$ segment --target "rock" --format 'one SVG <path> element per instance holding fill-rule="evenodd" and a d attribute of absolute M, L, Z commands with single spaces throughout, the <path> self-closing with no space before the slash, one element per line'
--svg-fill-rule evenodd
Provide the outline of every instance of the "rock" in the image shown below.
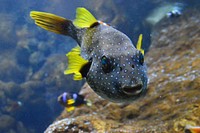
<path fill-rule="evenodd" d="M 189 12 L 191 13 L 185 14 L 178 19 L 171 22 L 163 22 L 154 29 L 151 47 L 145 58 L 148 68 L 149 81 L 148 88 L 148 92 L 146 96 L 142 97 L 130 104 L 118 104 L 107 101 L 97 96 L 86 83 L 83 87 L 81 93 L 87 96 L 94 104 L 90 107 L 83 106 L 79 108 L 76 108 L 74 112 L 68 113 L 64 110 L 55 122 L 48 127 L 45 132 L 47 133 L 76 132 L 135 132 L 139 133 L 150 132 L 171 132 L 176 133 L 183 132 L 184 128 L 187 124 L 194 125 L 200 125 L 200 93 L 199 89 L 200 83 L 200 68 L 199 64 L 200 54 L 200 23 L 198 18 L 200 17 L 199 12 Z"/>
<path fill-rule="evenodd" d="M 28 65 L 30 65 L 29 61 L 30 53 L 28 49 L 26 48 L 21 47 L 17 47 L 16 50 L 15 54 L 16 62 L 21 66 L 22 66 L 26 68 L 27 67 L 31 67 Z"/>
<path fill-rule="evenodd" d="M 31 54 L 29 60 L 30 64 L 34 67 L 32 67 L 34 72 L 39 70 L 45 62 L 45 57 L 43 53 L 41 52 L 35 52 Z"/>
<path fill-rule="evenodd" d="M 12 127 L 15 121 L 15 119 L 8 115 L 1 115 L 0 118 L 1 123 L 0 126 L 0 131 L 2 132 L 9 129 L 11 127 Z"/>
<path fill-rule="evenodd" d="M 0 69 L 0 80 L 4 82 L 10 82 L 12 81 L 18 83 L 22 83 L 25 79 L 26 74 L 26 70 L 20 67 L 19 66 L 10 56 L 11 55 L 6 54 L 5 53 L 4 58 L 1 59 L 0 66 L 1 66 Z"/>
<path fill-rule="evenodd" d="M 35 80 L 43 81 L 44 84 L 49 87 L 48 91 L 52 90 L 49 88 L 52 87 L 53 87 L 57 89 L 60 88 L 65 88 L 67 92 L 67 88 L 68 89 L 69 89 L 68 91 L 72 91 L 77 92 L 76 87 L 73 85 L 76 84 L 78 89 L 79 88 L 80 88 L 82 84 L 82 82 L 77 82 L 73 81 L 72 77 L 64 75 L 64 71 L 67 67 L 66 62 L 67 64 L 67 58 L 65 55 L 61 55 L 55 54 L 51 56 L 50 56 L 38 72 L 34 73 L 32 79 Z"/>
<path fill-rule="evenodd" d="M 15 17 L 10 13 L 6 12 L 6 13 L 1 12 L 0 15 L 0 32 L 2 33 L 0 37 L 0 49 L 2 54 L 2 51 L 7 50 L 13 50 L 11 49 L 15 48 L 15 44 L 17 40 L 17 36 L 16 35 L 14 31 L 13 33 L 14 26 L 15 28 L 16 17 Z"/>
<path fill-rule="evenodd" d="M 5 83 L 0 81 L 0 91 L 2 92 L 8 97 L 16 98 L 21 92 L 21 88 L 20 85 L 16 84 L 17 83 L 11 82 Z"/>

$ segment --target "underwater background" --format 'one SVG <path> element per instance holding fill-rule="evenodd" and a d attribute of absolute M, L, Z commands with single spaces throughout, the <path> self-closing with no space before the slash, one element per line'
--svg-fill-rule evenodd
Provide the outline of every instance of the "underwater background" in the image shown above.
<path fill-rule="evenodd" d="M 94 131 L 111 131 L 112 128 L 121 128 L 122 123 L 128 126 L 134 123 L 139 127 L 137 131 L 148 132 L 145 128 L 146 123 L 141 121 L 136 124 L 137 120 L 165 120 L 172 120 L 181 115 L 177 113 L 177 107 L 167 112 L 173 113 L 168 118 L 165 111 L 170 109 L 170 105 L 174 102 L 180 107 L 185 107 L 193 102 L 195 109 L 200 107 L 200 95 L 199 97 L 200 82 L 199 77 L 200 49 L 199 44 L 200 28 L 200 8 L 200 4 L 198 0 L 192 0 L 188 1 L 180 0 L 170 0 L 166 1 L 160 0 L 98 0 L 94 1 L 84 0 L 77 1 L 63 0 L 51 0 L 35 1 L 1 0 L 0 9 L 0 106 L 0 133 L 36 133 L 43 132 L 53 121 L 67 117 L 72 118 L 86 114 L 101 113 L 105 116 L 101 118 L 118 121 L 120 123 L 114 123 L 109 120 L 111 126 L 102 130 L 99 128 L 89 128 L 85 131 L 89 132 Z M 143 34 L 143 47 L 147 54 L 145 55 L 149 73 L 149 94 L 142 100 L 140 99 L 134 102 L 134 105 L 120 105 L 112 103 L 107 106 L 108 102 L 97 97 L 91 97 L 90 100 L 96 103 L 91 109 L 80 109 L 76 114 L 64 112 L 61 116 L 59 116 L 64 109 L 57 103 L 57 97 L 65 91 L 70 92 L 79 92 L 85 81 L 73 81 L 72 76 L 67 76 L 63 73 L 67 66 L 67 60 L 66 53 L 76 46 L 76 42 L 68 37 L 59 35 L 43 30 L 35 25 L 29 14 L 32 10 L 49 12 L 73 20 L 75 17 L 76 7 L 84 7 L 93 13 L 96 18 L 109 24 L 123 32 L 136 44 L 139 34 Z M 151 116 L 157 116 L 148 111 L 159 105 L 162 111 L 157 111 L 158 114 L 162 114 L 166 117 L 164 119 L 162 115 L 157 118 Z M 193 125 L 200 124 L 198 117 L 186 115 Z M 183 100 L 185 103 L 178 104 L 181 100 L 177 98 L 175 94 L 181 97 L 189 97 Z M 178 16 L 169 15 L 173 11 L 181 12 Z M 163 86 L 167 85 L 176 79 L 178 81 L 164 88 Z M 179 82 L 184 83 L 186 76 L 188 84 L 179 84 Z M 81 116 L 79 121 L 83 121 L 87 118 Z M 100 112 L 97 111 L 100 106 L 104 109 Z M 176 58 L 172 56 L 176 54 L 182 58 Z M 163 93 L 172 95 L 163 97 Z M 177 132 L 184 130 L 177 127 Z M 116 108 L 116 112 L 112 112 L 112 108 Z M 128 131 L 129 127 L 122 127 Z M 192 93 L 186 92 L 192 89 Z M 130 131 L 136 131 L 130 127 Z M 139 112 L 144 111 L 142 116 Z M 178 73 L 178 69 L 183 73 Z M 165 101 L 159 103 L 158 100 Z M 118 132 L 121 130 L 112 130 Z M 184 110 L 180 109 L 179 113 Z M 92 94 L 94 92 L 86 92 Z M 98 120 L 96 116 L 94 120 Z M 195 53 L 194 49 L 198 50 Z M 182 77 L 179 75 L 186 75 Z"/>

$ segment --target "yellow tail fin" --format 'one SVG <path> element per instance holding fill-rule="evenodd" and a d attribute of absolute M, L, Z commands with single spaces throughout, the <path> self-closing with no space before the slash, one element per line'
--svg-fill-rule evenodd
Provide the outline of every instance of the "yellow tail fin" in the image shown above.
<path fill-rule="evenodd" d="M 70 112 L 74 110 L 76 108 L 73 106 L 69 106 L 71 107 L 66 107 L 67 112 Z"/>
<path fill-rule="evenodd" d="M 50 13 L 35 11 L 31 11 L 30 14 L 31 18 L 35 20 L 35 24 L 42 28 L 46 30 L 60 34 L 67 35 L 71 33 L 68 33 L 68 31 L 69 27 L 73 25 L 71 21 L 64 18 Z"/>
<path fill-rule="evenodd" d="M 97 22 L 96 18 L 86 9 L 84 8 L 77 8 L 76 13 L 76 18 L 73 22 L 73 23 L 76 27 L 83 28 L 88 28 L 93 24 Z"/>
<path fill-rule="evenodd" d="M 140 34 L 138 40 L 136 47 L 144 56 L 144 50 L 142 48 L 142 40 L 143 36 L 144 35 Z"/>
<path fill-rule="evenodd" d="M 81 73 L 80 72 L 81 68 L 88 63 L 88 61 L 82 58 L 80 54 L 80 47 L 78 46 L 74 48 L 67 54 L 66 55 L 68 58 L 68 67 L 64 72 L 64 74 L 74 74 L 74 80 L 81 80 L 83 78 Z"/>

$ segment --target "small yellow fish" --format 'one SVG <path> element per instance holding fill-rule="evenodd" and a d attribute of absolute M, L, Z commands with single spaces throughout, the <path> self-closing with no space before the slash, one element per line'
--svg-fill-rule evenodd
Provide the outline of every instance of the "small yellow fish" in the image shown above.
<path fill-rule="evenodd" d="M 62 106 L 66 107 L 67 112 L 71 112 L 72 111 L 77 107 L 79 107 L 83 105 L 91 106 L 92 105 L 90 101 L 85 99 L 85 97 L 76 93 L 69 93 L 65 92 L 58 97 L 58 101 Z"/>

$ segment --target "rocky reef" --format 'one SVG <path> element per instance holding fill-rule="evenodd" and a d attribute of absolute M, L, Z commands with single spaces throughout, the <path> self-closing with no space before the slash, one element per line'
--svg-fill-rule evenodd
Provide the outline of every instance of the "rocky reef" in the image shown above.
<path fill-rule="evenodd" d="M 1 133 L 34 133 L 43 131 L 51 121 L 53 121 L 60 112 L 61 108 L 59 104 L 57 104 L 57 96 L 61 94 L 64 91 L 72 91 L 78 92 L 83 83 L 81 82 L 76 83 L 77 86 L 74 86 L 74 82 L 70 76 L 65 76 L 63 72 L 67 66 L 67 59 L 65 54 L 68 50 L 75 45 L 73 41 L 68 38 L 57 37 L 56 39 L 54 33 L 47 33 L 45 36 L 42 29 L 38 29 L 32 22 L 34 29 L 30 23 L 17 23 L 18 19 L 14 13 L 0 13 L 0 31 L 5 34 L 0 35 L 0 60 L 1 58 L 0 67 L 0 130 Z"/>
<path fill-rule="evenodd" d="M 46 129 L 45 133 L 82 132 L 135 132 L 139 133 L 150 132 L 183 132 L 186 125 L 200 125 L 200 64 L 200 19 L 200 13 L 197 11 L 189 11 L 178 18 L 162 21 L 155 27 L 152 33 L 152 42 L 149 51 L 145 56 L 145 60 L 147 64 L 148 68 L 149 81 L 148 86 L 148 92 L 145 96 L 138 99 L 130 104 L 120 104 L 112 103 L 101 98 L 96 95 L 86 83 L 82 88 L 81 94 L 85 95 L 92 101 L 93 105 L 90 107 L 83 106 L 79 108 L 76 108 L 74 112 L 68 113 L 64 110 L 57 120 Z"/>

